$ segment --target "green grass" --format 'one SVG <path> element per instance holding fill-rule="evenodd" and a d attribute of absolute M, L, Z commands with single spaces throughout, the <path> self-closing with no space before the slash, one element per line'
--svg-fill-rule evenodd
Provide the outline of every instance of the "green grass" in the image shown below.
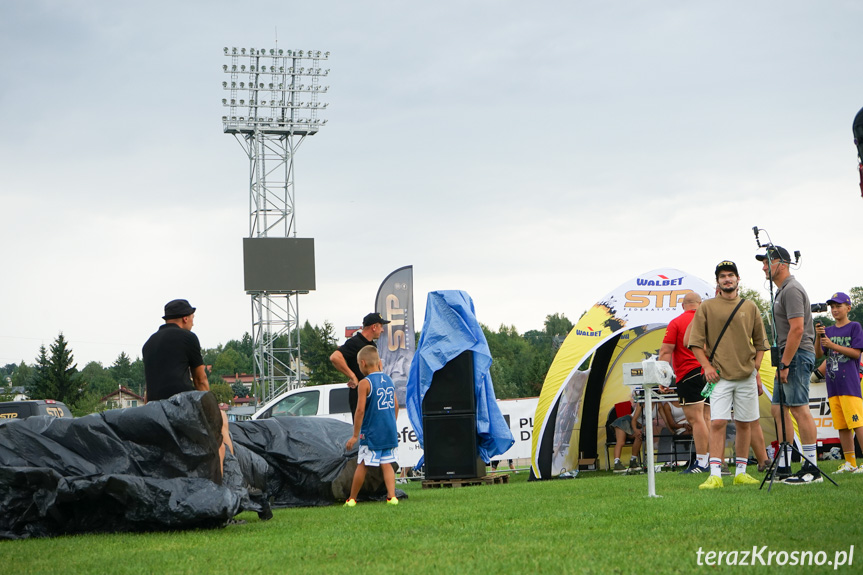
<path fill-rule="evenodd" d="M 70 536 L 49 539 L 0 542 L 3 573 L 238 573 L 438 573 L 642 573 L 739 572 L 750 567 L 699 567 L 696 563 L 696 550 L 733 551 L 765 546 L 774 551 L 826 551 L 828 559 L 863 542 L 860 516 L 863 475 L 837 475 L 838 489 L 828 482 L 807 486 L 774 485 L 773 490 L 732 486 L 728 476 L 723 490 L 700 491 L 696 488 L 706 476 L 663 473 L 656 475 L 656 489 L 661 498 L 647 498 L 647 476 L 619 476 L 597 471 L 576 479 L 527 483 L 525 472 L 511 477 L 510 484 L 423 490 L 417 482 L 404 487 L 410 497 L 396 508 L 379 503 L 361 503 L 355 508 L 332 507 L 276 510 L 273 520 L 261 523 L 252 512 L 241 515 L 248 523 L 217 530 L 162 533 Z M 812 567 L 775 566 L 753 568 L 758 572 L 801 573 L 833 572 L 832 566 Z M 855 549 L 854 564 L 837 571 L 855 574 L 863 563 L 863 549 Z M 824 463 L 832 470 L 839 462 Z"/>

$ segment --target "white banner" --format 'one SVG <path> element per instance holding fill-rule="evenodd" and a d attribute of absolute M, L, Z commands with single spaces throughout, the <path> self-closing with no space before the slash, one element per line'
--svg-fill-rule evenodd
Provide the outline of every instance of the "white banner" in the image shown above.
<path fill-rule="evenodd" d="M 534 421 L 538 398 L 523 398 L 525 399 L 496 400 L 516 442 L 509 450 L 502 454 L 494 457 L 495 460 L 520 459 L 529 459 L 531 455 L 531 443 Z M 397 430 L 399 435 L 398 458 L 399 467 L 414 467 L 423 453 L 411 424 L 406 410 L 400 409 L 397 421 Z"/>

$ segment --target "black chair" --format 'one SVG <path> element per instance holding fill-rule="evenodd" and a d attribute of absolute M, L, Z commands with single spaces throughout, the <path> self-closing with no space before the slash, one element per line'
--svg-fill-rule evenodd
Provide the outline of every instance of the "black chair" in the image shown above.
<path fill-rule="evenodd" d="M 686 453 L 687 459 L 686 467 L 690 464 L 694 458 L 694 442 L 692 434 L 682 434 L 672 436 L 672 446 L 673 456 L 672 467 L 675 468 L 680 459 L 678 455 L 678 450 L 682 450 Z"/>

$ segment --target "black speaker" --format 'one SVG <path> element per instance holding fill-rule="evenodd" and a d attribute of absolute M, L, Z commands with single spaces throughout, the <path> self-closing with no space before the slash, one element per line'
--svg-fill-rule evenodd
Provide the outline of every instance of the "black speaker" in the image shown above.
<path fill-rule="evenodd" d="M 466 414 L 432 415 L 423 417 L 424 454 L 425 476 L 428 480 L 447 479 L 474 478 L 486 475 L 486 464 L 478 457 L 476 419 L 474 412 Z"/>
<path fill-rule="evenodd" d="M 429 415 L 459 413 L 473 413 L 476 409 L 476 403 L 473 370 L 473 351 L 467 350 L 451 360 L 433 374 L 431 383 L 423 399 L 422 406 L 423 415 Z"/>

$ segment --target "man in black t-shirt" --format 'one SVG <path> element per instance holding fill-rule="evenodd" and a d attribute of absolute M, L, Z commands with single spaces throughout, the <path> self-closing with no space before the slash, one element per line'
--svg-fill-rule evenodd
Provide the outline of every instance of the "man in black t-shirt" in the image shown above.
<path fill-rule="evenodd" d="M 147 340 L 142 349 L 146 384 L 145 401 L 154 401 L 169 398 L 177 393 L 196 390 L 208 391 L 209 387 L 198 338 L 191 330 L 194 324 L 194 315 L 197 308 L 192 307 L 187 300 L 172 300 L 165 307 L 164 324 Z"/>
<path fill-rule="evenodd" d="M 195 309 L 184 299 L 177 299 L 165 304 L 163 320 L 165 324 L 145 342 L 142 351 L 146 383 L 145 402 L 167 399 L 178 393 L 190 391 L 209 391 L 210 387 L 203 362 L 200 344 L 196 335 L 191 332 L 194 322 Z M 234 453 L 234 449 L 229 433 L 227 417 L 224 412 L 220 411 L 222 419 L 221 433 L 223 442 L 219 450 L 220 462 L 223 468 L 225 445 Z"/>
<path fill-rule="evenodd" d="M 368 345 L 375 345 L 374 340 L 378 339 L 383 330 L 383 326 L 391 322 L 383 320 L 379 313 L 375 312 L 366 315 L 363 320 L 363 329 L 349 339 L 330 356 L 330 360 L 334 367 L 348 378 L 349 396 L 349 403 L 352 419 L 355 413 L 358 399 L 357 388 L 358 382 L 366 376 L 360 370 L 357 359 L 357 355 L 362 348 Z"/>

